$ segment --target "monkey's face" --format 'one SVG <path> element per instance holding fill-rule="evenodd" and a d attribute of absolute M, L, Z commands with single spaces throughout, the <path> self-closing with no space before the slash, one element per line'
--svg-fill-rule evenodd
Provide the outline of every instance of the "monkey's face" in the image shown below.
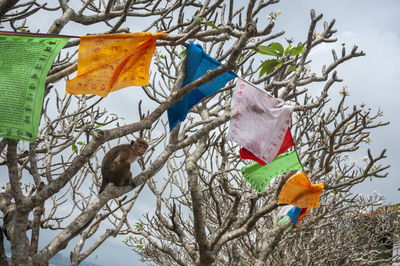
<path fill-rule="evenodd" d="M 148 147 L 147 141 L 146 143 L 144 140 L 137 140 L 135 143 L 135 147 L 138 155 L 141 156 L 145 153 Z"/>

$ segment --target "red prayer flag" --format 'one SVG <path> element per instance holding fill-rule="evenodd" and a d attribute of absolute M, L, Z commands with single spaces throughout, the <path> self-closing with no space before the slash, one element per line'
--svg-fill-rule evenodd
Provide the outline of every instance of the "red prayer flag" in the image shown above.
<path fill-rule="evenodd" d="M 290 131 L 290 129 L 288 128 L 285 135 L 284 139 L 276 156 L 277 157 L 278 156 L 287 150 L 291 147 L 294 146 L 292 138 Z M 248 159 L 253 160 L 256 162 L 257 162 L 262 165 L 266 165 L 266 163 L 259 158 L 254 155 L 253 153 L 246 149 L 247 148 L 242 147 L 239 152 L 242 159 Z"/>

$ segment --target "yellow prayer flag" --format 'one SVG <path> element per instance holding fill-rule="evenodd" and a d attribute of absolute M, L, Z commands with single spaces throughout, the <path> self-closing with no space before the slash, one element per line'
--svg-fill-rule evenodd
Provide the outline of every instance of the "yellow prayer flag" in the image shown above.
<path fill-rule="evenodd" d="M 312 185 L 310 180 L 304 172 L 301 172 L 291 176 L 282 189 L 279 197 L 278 204 L 286 203 L 287 204 L 291 204 L 300 208 L 319 207 L 319 197 L 322 192 L 324 187 L 323 183 Z"/>
<path fill-rule="evenodd" d="M 67 82 L 66 87 L 66 92 L 73 94 L 95 94 L 103 97 L 107 96 L 109 92 L 114 91 L 130 86 L 139 86 L 148 85 L 150 64 L 155 48 L 155 42 L 160 37 L 166 36 L 166 33 L 158 33 L 154 34 L 146 32 L 138 33 L 114 34 L 81 36 L 78 57 L 78 66 L 77 77 Z"/>

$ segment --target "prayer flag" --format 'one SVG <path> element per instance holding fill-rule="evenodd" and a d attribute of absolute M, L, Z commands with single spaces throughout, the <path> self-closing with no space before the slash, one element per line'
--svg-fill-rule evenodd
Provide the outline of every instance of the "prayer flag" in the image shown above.
<path fill-rule="evenodd" d="M 231 71 L 228 71 L 223 74 L 193 90 L 184 96 L 181 101 L 177 102 L 167 110 L 170 129 L 171 130 L 177 126 L 180 122 L 184 121 L 190 109 L 203 99 L 213 94 L 223 87 L 228 82 L 236 77 L 236 74 Z M 200 45 L 190 42 L 186 60 L 186 76 L 182 86 L 183 87 L 205 75 L 208 70 L 214 70 L 222 64 L 204 52 Z"/>
<path fill-rule="evenodd" d="M 266 187 L 274 177 L 278 176 L 283 173 L 296 170 L 302 169 L 302 166 L 298 158 L 297 152 L 295 149 L 294 151 L 282 154 L 273 160 L 270 164 L 263 166 L 257 163 L 245 166 L 241 170 L 244 177 L 252 186 L 252 187 L 256 189 L 258 193 L 263 193 Z"/>
<path fill-rule="evenodd" d="M 289 127 L 288 130 L 286 132 L 285 137 L 278 152 L 277 156 L 281 154 L 290 148 L 294 146 L 292 138 Z M 262 165 L 266 165 L 266 163 L 257 157 L 252 153 L 248 150 L 246 148 L 242 147 L 239 152 L 242 159 L 248 159 L 253 160 L 257 162 Z"/>
<path fill-rule="evenodd" d="M 0 33 L 0 137 L 26 140 L 32 142 L 36 137 L 38 130 L 42 108 L 46 78 L 55 58 L 68 41 L 69 38 L 50 35 L 23 33 Z"/>
<path fill-rule="evenodd" d="M 283 205 L 278 214 L 278 217 L 282 217 L 287 215 L 290 210 L 294 207 L 296 206 L 290 205 Z"/>
<path fill-rule="evenodd" d="M 296 174 L 289 178 L 289 179 L 283 187 L 279 197 L 278 204 L 286 203 L 294 205 L 300 208 L 319 207 L 319 198 L 322 192 L 324 187 L 323 183 L 313 185 L 310 180 L 304 172 Z"/>
<path fill-rule="evenodd" d="M 289 222 L 290 217 L 286 215 L 283 217 L 283 218 L 278 221 L 278 225 L 280 226 L 287 222 L 288 220 Z"/>
<path fill-rule="evenodd" d="M 281 99 L 275 98 L 251 84 L 241 79 L 237 80 L 232 100 L 231 117 L 228 137 L 248 150 L 264 162 L 268 164 L 276 157 L 283 141 L 290 123 L 293 107 L 288 105 Z"/>
<path fill-rule="evenodd" d="M 80 37 L 80 41 L 78 57 L 78 70 L 76 78 L 68 81 L 66 87 L 66 92 L 74 94 L 93 94 L 105 97 L 111 92 L 130 86 L 141 86 L 148 85 L 149 79 L 149 71 L 151 60 L 155 50 L 156 39 L 168 35 L 160 32 L 154 34 L 147 32 L 140 32 L 138 33 L 112 34 L 100 35 L 90 35 Z"/>

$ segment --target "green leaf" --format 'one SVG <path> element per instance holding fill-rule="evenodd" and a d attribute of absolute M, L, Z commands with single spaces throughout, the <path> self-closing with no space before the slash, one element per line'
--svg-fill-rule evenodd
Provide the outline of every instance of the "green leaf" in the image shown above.
<path fill-rule="evenodd" d="M 84 143 L 80 141 L 76 143 L 79 145 L 84 145 Z"/>
<path fill-rule="evenodd" d="M 214 24 L 215 23 L 210 22 L 206 22 L 205 25 L 208 26 L 209 26 L 221 32 L 222 33 L 223 33 L 225 32 Z"/>
<path fill-rule="evenodd" d="M 290 70 L 294 72 L 295 70 L 296 72 L 296 66 L 294 65 L 290 67 Z"/>
<path fill-rule="evenodd" d="M 78 149 L 76 145 L 76 144 L 73 143 L 72 146 L 72 151 L 76 153 L 77 155 L 78 153 Z"/>
<path fill-rule="evenodd" d="M 280 60 L 274 59 L 264 61 L 260 66 L 259 69 L 261 68 L 259 75 L 259 77 L 262 77 L 265 73 L 269 74 L 270 73 L 274 70 L 277 65 L 281 63 Z"/>
<path fill-rule="evenodd" d="M 259 78 L 263 76 L 267 71 L 267 67 L 262 67 L 259 74 Z"/>
<path fill-rule="evenodd" d="M 273 49 L 279 52 L 279 56 L 282 56 L 284 52 L 284 48 L 280 43 L 274 42 L 275 43 L 271 43 L 270 46 Z"/>
<path fill-rule="evenodd" d="M 136 229 L 140 231 L 141 230 L 143 230 L 145 225 L 143 223 L 139 222 L 138 221 L 135 225 Z"/>
<path fill-rule="evenodd" d="M 202 22 L 204 18 L 203 18 L 196 16 L 191 17 L 193 18 L 193 20 L 197 21 Z"/>
<path fill-rule="evenodd" d="M 304 46 L 298 46 L 296 47 L 295 47 L 289 50 L 289 54 L 292 56 L 295 56 L 301 54 L 304 50 Z"/>
<path fill-rule="evenodd" d="M 252 50 L 258 53 L 260 53 L 266 55 L 278 56 L 279 55 L 278 52 L 271 48 L 267 46 L 257 46 L 258 50 Z"/>
<path fill-rule="evenodd" d="M 187 55 L 188 51 L 186 48 L 185 50 L 181 51 L 179 55 L 179 57 L 183 57 Z"/>
<path fill-rule="evenodd" d="M 162 59 L 166 59 L 166 56 L 164 55 L 160 55 L 161 60 Z"/>
<path fill-rule="evenodd" d="M 292 47 L 291 43 L 285 50 L 284 53 L 284 55 L 287 55 L 289 51 Z"/>

